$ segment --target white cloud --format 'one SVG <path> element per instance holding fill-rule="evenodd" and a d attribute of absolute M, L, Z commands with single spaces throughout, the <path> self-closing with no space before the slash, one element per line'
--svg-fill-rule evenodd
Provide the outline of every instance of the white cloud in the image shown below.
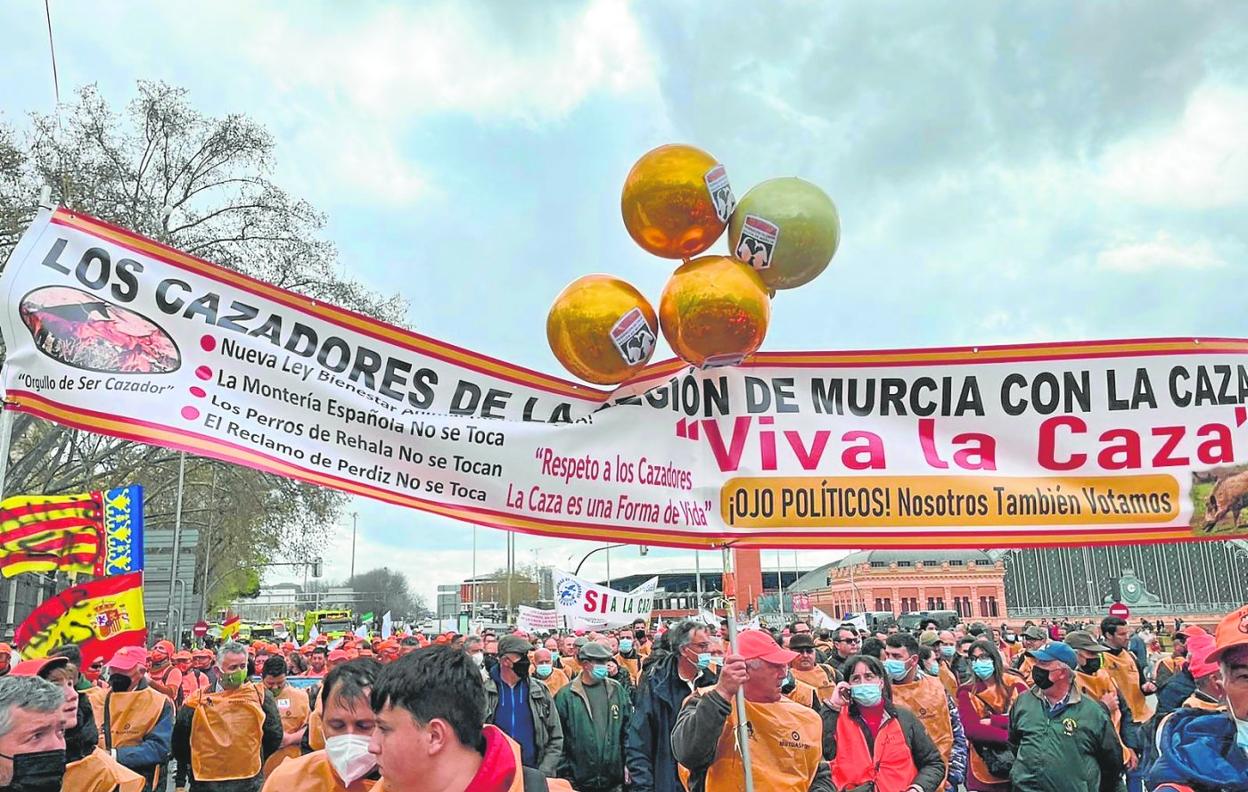
<path fill-rule="evenodd" d="M 1163 233 L 1148 241 L 1120 243 L 1101 251 L 1097 257 L 1097 266 L 1102 269 L 1128 273 L 1136 273 L 1169 269 L 1201 270 L 1224 266 L 1226 262 L 1206 239 L 1184 244 Z"/>
<path fill-rule="evenodd" d="M 1102 184 L 1120 198 L 1144 204 L 1191 209 L 1207 209 L 1237 205 L 1248 200 L 1248 91 L 1241 88 L 1217 85 L 1203 85 L 1192 93 L 1182 116 L 1170 128 L 1129 138 L 1109 149 L 1102 161 Z"/>

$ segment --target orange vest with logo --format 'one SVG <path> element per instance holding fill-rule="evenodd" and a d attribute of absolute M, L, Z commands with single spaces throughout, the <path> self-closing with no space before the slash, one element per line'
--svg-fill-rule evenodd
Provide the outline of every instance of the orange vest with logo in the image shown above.
<path fill-rule="evenodd" d="M 817 665 L 811 670 L 800 670 L 796 668 L 790 668 L 795 679 L 815 688 L 818 696 L 821 700 L 829 698 L 834 694 L 836 683 L 822 666 Z"/>
<path fill-rule="evenodd" d="M 71 792 L 142 792 L 145 785 L 144 777 L 121 765 L 108 754 L 97 747 L 93 752 L 79 760 L 66 765 L 61 789 Z"/>
<path fill-rule="evenodd" d="M 1075 676 L 1079 691 L 1101 703 L 1104 696 L 1111 693 L 1116 697 L 1119 690 L 1117 683 L 1103 667 L 1093 676 L 1077 670 Z M 1128 761 L 1135 756 L 1134 752 L 1123 744 L 1121 738 L 1121 724 L 1122 714 L 1120 709 L 1115 708 L 1110 714 L 1115 733 L 1122 748 L 1124 762 Z M 1109 654 L 1102 651 L 1100 656 L 1104 658 Z"/>
<path fill-rule="evenodd" d="M 894 683 L 892 687 L 894 704 L 904 706 L 916 715 L 939 750 L 947 766 L 952 753 L 953 743 L 953 733 L 947 693 L 942 683 L 931 677 L 918 675 L 915 682 L 907 684 Z"/>
<path fill-rule="evenodd" d="M 751 760 L 755 779 L 766 779 L 766 784 L 759 787 L 770 792 L 807 792 L 822 760 L 822 720 L 813 709 L 782 697 L 779 701 L 769 703 L 745 702 L 745 710 L 749 733 Z M 709 792 L 727 792 L 744 789 L 744 770 L 736 744 L 736 710 L 735 705 L 727 718 L 716 748 L 715 758 L 706 773 L 705 788 Z M 813 688 L 805 687 L 813 696 Z"/>
<path fill-rule="evenodd" d="M 1135 657 L 1130 651 L 1124 650 L 1116 655 L 1112 652 L 1102 652 L 1100 656 L 1102 660 L 1102 666 L 1114 680 L 1126 699 L 1131 708 L 1134 722 L 1142 723 L 1151 719 L 1152 712 L 1148 708 L 1145 696 L 1140 687 L 1137 662 Z"/>
<path fill-rule="evenodd" d="M 970 683 L 970 700 L 979 718 L 987 718 L 991 716 L 1008 714 L 1019 691 L 1015 688 L 1007 688 L 991 683 L 982 691 L 975 691 L 974 683 Z M 989 772 L 983 759 L 977 752 L 973 741 L 968 740 L 969 768 L 974 778 L 983 783 L 992 784 L 1008 783 L 1008 778 L 998 778 Z M 1007 676 L 1006 684 L 1011 685 L 1013 681 Z"/>
<path fill-rule="evenodd" d="M 96 696 L 91 696 L 94 715 L 99 733 L 99 746 L 107 750 L 140 745 L 158 723 L 168 699 L 165 695 L 152 688 L 120 693 L 103 690 L 96 709 Z M 107 732 L 104 727 L 107 715 L 109 726 Z"/>
<path fill-rule="evenodd" d="M 310 709 L 307 692 L 286 685 L 275 697 L 284 732 L 289 733 L 297 731 L 308 724 Z M 286 760 L 300 756 L 301 750 L 299 745 L 292 745 L 280 749 L 271 755 L 264 762 L 263 771 L 266 779 L 277 766 Z"/>
<path fill-rule="evenodd" d="M 263 704 L 265 693 L 260 684 L 246 683 L 237 689 L 218 692 L 199 691 L 186 701 L 186 706 L 194 711 L 190 739 L 192 772 L 198 782 L 251 779 L 260 773 L 264 717 Z"/>
<path fill-rule="evenodd" d="M 345 786 L 334 771 L 326 753 L 322 749 L 312 753 L 283 762 L 268 778 L 263 788 L 263 792 L 369 792 L 378 782 L 374 780 L 358 779 L 349 786 Z"/>
<path fill-rule="evenodd" d="M 831 761 L 831 771 L 834 788 L 838 790 L 856 789 L 872 782 L 877 792 L 902 792 L 912 785 L 918 772 L 899 721 L 886 715 L 874 742 L 874 751 L 869 751 L 862 725 L 850 716 L 847 707 L 837 716 L 836 733 L 837 756 Z"/>

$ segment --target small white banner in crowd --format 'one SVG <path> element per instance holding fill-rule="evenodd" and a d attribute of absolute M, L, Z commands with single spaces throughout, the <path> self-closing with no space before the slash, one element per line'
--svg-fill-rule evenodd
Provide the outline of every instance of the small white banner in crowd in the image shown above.
<path fill-rule="evenodd" d="M 559 613 L 553 609 L 541 609 L 527 606 L 519 605 L 516 623 L 517 628 L 529 633 L 540 632 L 548 632 L 557 629 L 559 625 Z"/>
<path fill-rule="evenodd" d="M 646 581 L 631 592 L 624 592 L 606 587 L 561 571 L 556 571 L 554 584 L 556 610 L 559 615 L 568 617 L 571 629 L 598 629 L 628 625 L 638 618 L 648 621 L 653 607 L 654 594 L 658 580 L 657 576 Z"/>

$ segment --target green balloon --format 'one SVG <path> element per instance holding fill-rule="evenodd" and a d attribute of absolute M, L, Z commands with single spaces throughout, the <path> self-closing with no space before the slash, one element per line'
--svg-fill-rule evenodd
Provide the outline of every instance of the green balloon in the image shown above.
<path fill-rule="evenodd" d="M 747 192 L 737 205 L 729 221 L 729 242 L 731 254 L 754 268 L 768 287 L 778 290 L 796 288 L 812 280 L 828 266 L 839 245 L 840 233 L 839 217 L 834 202 L 818 187 L 794 176 L 764 181 Z"/>

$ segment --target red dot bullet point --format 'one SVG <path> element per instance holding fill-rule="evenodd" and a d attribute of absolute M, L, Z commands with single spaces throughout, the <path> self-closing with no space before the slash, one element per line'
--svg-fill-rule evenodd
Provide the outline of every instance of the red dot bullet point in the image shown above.
<path fill-rule="evenodd" d="M 182 408 L 181 413 L 182 417 L 187 420 L 190 421 L 196 420 L 200 414 L 199 410 L 194 407 L 187 406 Z"/>
<path fill-rule="evenodd" d="M 206 395 L 206 391 L 198 386 L 192 386 L 188 389 L 191 395 L 197 398 L 204 398 Z"/>
<path fill-rule="evenodd" d="M 210 335 L 201 336 L 200 345 L 203 350 L 207 352 L 212 352 L 216 346 L 216 339 Z"/>
<path fill-rule="evenodd" d="M 196 369 L 195 374 L 199 379 L 206 381 L 212 378 L 212 369 L 207 366 L 201 366 Z"/>

